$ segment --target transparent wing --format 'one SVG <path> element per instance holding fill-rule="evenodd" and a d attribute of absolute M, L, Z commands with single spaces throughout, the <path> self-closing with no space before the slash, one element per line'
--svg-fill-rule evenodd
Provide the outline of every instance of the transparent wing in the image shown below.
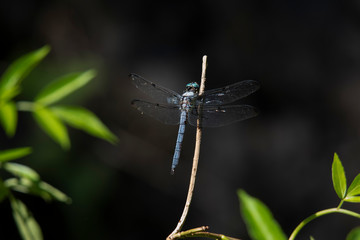
<path fill-rule="evenodd" d="M 181 112 L 177 106 L 169 105 L 157 104 L 140 100 L 133 100 L 131 103 L 133 107 L 137 108 L 139 111 L 154 118 L 163 123 L 171 125 L 175 125 L 179 124 L 180 118 L 180 114 Z"/>
<path fill-rule="evenodd" d="M 230 103 L 245 97 L 249 95 L 259 89 L 260 85 L 259 82 L 252 80 L 245 80 L 220 88 L 213 89 L 211 90 L 205 91 L 202 97 L 204 105 L 221 105 Z"/>
<path fill-rule="evenodd" d="M 255 107 L 248 105 L 236 105 L 214 106 L 208 106 L 204 105 L 200 114 L 201 118 L 201 127 L 218 127 L 230 124 L 235 122 L 244 120 L 258 115 L 258 111 Z M 192 126 L 197 126 L 198 110 L 194 107 L 188 116 L 188 121 Z"/>
<path fill-rule="evenodd" d="M 151 97 L 157 102 L 166 104 L 175 105 L 179 104 L 181 97 L 179 94 L 169 89 L 165 88 L 143 78 L 142 77 L 135 74 L 130 74 L 129 76 L 131 79 L 133 84 L 139 89 L 143 92 Z"/>

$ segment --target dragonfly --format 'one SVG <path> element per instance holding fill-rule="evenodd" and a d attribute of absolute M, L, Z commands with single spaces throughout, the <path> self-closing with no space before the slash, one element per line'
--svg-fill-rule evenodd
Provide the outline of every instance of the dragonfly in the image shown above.
<path fill-rule="evenodd" d="M 140 90 L 154 99 L 154 102 L 134 99 L 130 104 L 142 113 L 148 115 L 165 124 L 174 125 L 179 125 L 178 133 L 171 168 L 171 174 L 174 174 L 174 171 L 179 161 L 182 143 L 186 124 L 197 126 L 197 120 L 199 119 L 200 127 L 218 127 L 227 125 L 239 121 L 254 117 L 258 115 L 258 111 L 255 107 L 248 105 L 226 105 L 245 97 L 258 90 L 260 86 L 259 82 L 252 80 L 245 80 L 223 87 L 205 91 L 200 97 L 199 92 L 199 85 L 195 82 L 188 83 L 183 94 L 181 94 L 156 84 L 136 74 L 129 74 L 131 82 Z"/>

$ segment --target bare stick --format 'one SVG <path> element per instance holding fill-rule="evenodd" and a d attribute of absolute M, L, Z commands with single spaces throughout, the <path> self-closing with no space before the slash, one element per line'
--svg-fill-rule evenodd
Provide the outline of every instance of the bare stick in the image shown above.
<path fill-rule="evenodd" d="M 206 230 L 210 227 L 207 226 L 203 226 L 201 227 L 195 228 L 188 230 L 179 232 L 173 235 L 173 238 L 176 239 L 186 238 L 195 237 L 204 237 L 219 240 L 225 239 L 230 240 L 241 240 L 241 239 L 229 237 L 222 234 L 220 234 L 208 232 L 204 231 Z"/>
<path fill-rule="evenodd" d="M 196 141 L 195 146 L 193 161 L 192 172 L 188 191 L 187 198 L 183 212 L 181 217 L 176 227 L 172 233 L 167 237 L 167 240 L 169 240 L 173 239 L 173 235 L 174 235 L 179 232 L 183 226 L 188 213 L 189 209 L 192 199 L 194 189 L 199 158 L 200 152 L 200 147 L 202 132 L 200 125 L 200 118 L 198 118 L 197 123 Z M 206 74 L 207 60 L 207 56 L 205 55 L 203 56 L 202 67 L 201 82 L 200 86 L 199 95 L 200 97 L 203 93 L 205 88 Z"/>

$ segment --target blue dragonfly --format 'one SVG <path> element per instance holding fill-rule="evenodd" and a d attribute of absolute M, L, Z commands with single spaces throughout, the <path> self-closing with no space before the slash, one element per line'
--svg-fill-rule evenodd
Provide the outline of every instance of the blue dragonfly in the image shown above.
<path fill-rule="evenodd" d="M 252 80 L 245 80 L 227 86 L 206 91 L 199 97 L 199 85 L 195 82 L 188 83 L 182 96 L 176 92 L 149 81 L 136 74 L 130 74 L 129 76 L 133 84 L 140 90 L 154 99 L 155 103 L 139 100 L 134 100 L 130 103 L 141 112 L 154 118 L 165 124 L 175 125 L 179 125 L 178 134 L 171 169 L 171 174 L 173 174 L 175 168 L 178 164 L 180 156 L 181 147 L 185 130 L 185 126 L 187 123 L 193 126 L 197 126 L 197 119 L 200 119 L 201 127 L 219 127 L 250 118 L 255 117 L 258 113 L 257 109 L 249 105 L 225 105 L 245 97 L 258 90 L 260 86 L 259 82 Z"/>

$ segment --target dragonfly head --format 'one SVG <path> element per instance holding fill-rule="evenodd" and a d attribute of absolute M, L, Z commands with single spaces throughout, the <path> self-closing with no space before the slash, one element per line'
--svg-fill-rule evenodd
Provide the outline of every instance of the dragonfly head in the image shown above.
<path fill-rule="evenodd" d="M 186 91 L 190 91 L 196 93 L 198 93 L 199 89 L 199 87 L 198 83 L 194 82 L 190 83 L 189 82 L 186 86 Z"/>

